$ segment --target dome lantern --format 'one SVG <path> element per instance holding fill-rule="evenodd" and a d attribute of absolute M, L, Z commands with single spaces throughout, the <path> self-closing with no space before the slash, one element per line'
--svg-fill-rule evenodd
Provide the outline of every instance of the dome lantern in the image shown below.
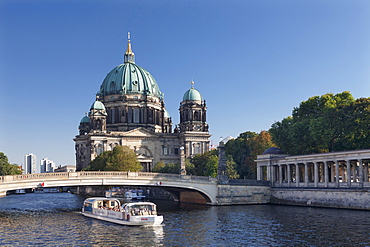
<path fill-rule="evenodd" d="M 128 32 L 128 41 L 127 48 L 126 52 L 124 56 L 124 63 L 135 63 L 134 54 L 131 48 L 130 36 L 130 32 Z"/>

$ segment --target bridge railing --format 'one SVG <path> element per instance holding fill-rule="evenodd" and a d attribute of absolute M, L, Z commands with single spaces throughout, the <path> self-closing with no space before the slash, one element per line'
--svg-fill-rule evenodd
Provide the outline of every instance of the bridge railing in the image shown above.
<path fill-rule="evenodd" d="M 161 173 L 143 172 L 129 172 L 107 171 L 84 171 L 80 172 L 65 172 L 49 173 L 27 174 L 18 175 L 0 176 L 0 183 L 9 182 L 37 180 L 69 179 L 98 177 L 103 178 L 119 177 L 129 179 L 149 179 L 153 178 L 173 180 L 184 180 L 202 182 L 206 182 L 217 183 L 217 178 L 197 176 L 184 175 L 174 174 Z"/>

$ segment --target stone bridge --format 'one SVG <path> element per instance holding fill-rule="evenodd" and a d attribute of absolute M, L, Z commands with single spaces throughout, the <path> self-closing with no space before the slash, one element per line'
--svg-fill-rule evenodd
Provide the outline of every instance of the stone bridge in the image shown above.
<path fill-rule="evenodd" d="M 200 203 L 204 204 L 215 205 L 250 204 L 261 203 L 269 203 L 269 187 L 259 181 L 240 180 L 234 183 L 219 184 L 217 178 L 173 174 L 169 174 L 145 172 L 105 172 L 68 172 L 29 174 L 6 176 L 0 177 L 0 195 L 5 196 L 7 191 L 21 189 L 44 187 L 100 186 L 134 186 L 157 187 L 165 190 L 169 192 L 178 200 L 182 202 Z"/>

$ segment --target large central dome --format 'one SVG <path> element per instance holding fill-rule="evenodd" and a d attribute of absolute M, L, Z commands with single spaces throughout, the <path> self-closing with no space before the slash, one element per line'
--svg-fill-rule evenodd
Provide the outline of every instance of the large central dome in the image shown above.
<path fill-rule="evenodd" d="M 158 85 L 153 76 L 146 70 L 139 66 L 134 63 L 134 54 L 131 49 L 131 44 L 129 39 L 127 50 L 124 59 L 124 63 L 116 67 L 109 72 L 105 78 L 102 84 L 98 93 L 99 96 L 116 95 L 138 94 L 152 96 L 157 97 L 163 100 L 163 93 L 159 89 Z"/>
<path fill-rule="evenodd" d="M 163 99 L 163 93 L 159 89 L 158 84 L 150 73 L 141 67 L 133 63 L 129 62 L 125 62 L 125 63 L 118 66 L 113 69 L 108 73 L 103 82 L 100 88 L 98 95 L 102 96 L 111 95 L 115 95 L 119 94 L 123 95 L 128 94 L 139 94 L 153 96 Z"/>

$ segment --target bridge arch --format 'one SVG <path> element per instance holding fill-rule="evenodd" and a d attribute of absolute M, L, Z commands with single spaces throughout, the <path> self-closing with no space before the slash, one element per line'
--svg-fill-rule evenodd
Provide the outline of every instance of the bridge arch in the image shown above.
<path fill-rule="evenodd" d="M 192 176 L 173 174 L 169 174 L 145 172 L 76 172 L 64 173 L 52 173 L 30 174 L 7 176 L 0 177 L 0 195 L 6 195 L 6 192 L 10 190 L 33 188 L 42 186 L 45 187 L 53 187 L 92 186 L 96 185 L 111 186 L 119 185 L 132 186 L 157 187 L 168 191 L 174 195 L 179 201 L 208 204 L 213 205 L 217 205 L 217 179 L 208 177 Z"/>

